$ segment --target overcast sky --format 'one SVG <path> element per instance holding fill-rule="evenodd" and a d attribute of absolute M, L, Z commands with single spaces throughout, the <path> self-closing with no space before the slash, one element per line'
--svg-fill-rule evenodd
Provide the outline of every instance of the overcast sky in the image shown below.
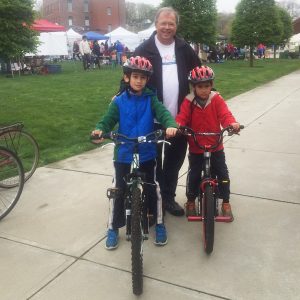
<path fill-rule="evenodd" d="M 233 12 L 235 11 L 235 7 L 240 0 L 217 0 L 217 8 L 218 12 Z M 161 2 L 161 0 L 126 0 L 126 2 L 131 2 L 140 3 L 151 4 L 156 6 L 160 4 Z M 40 3 L 43 1 L 41 0 L 35 0 L 36 2 Z"/>
<path fill-rule="evenodd" d="M 218 12 L 234 12 L 235 10 L 235 6 L 241 1 L 239 0 L 217 0 L 217 8 Z M 126 2 L 144 3 L 146 4 L 159 5 L 161 2 L 161 0 L 126 0 Z"/>

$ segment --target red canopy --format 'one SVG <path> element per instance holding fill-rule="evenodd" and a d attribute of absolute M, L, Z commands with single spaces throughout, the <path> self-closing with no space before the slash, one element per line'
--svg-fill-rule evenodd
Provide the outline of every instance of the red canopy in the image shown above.
<path fill-rule="evenodd" d="M 32 26 L 33 29 L 37 31 L 44 32 L 51 32 L 66 31 L 64 27 L 65 26 L 63 26 L 56 24 L 44 19 L 38 19 L 40 20 L 36 20 Z"/>

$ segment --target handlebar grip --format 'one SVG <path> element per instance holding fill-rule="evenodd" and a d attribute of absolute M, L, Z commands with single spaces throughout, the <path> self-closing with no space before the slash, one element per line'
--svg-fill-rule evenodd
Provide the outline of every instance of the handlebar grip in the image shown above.
<path fill-rule="evenodd" d="M 240 129 L 244 129 L 246 127 L 244 125 L 240 125 Z"/>
<path fill-rule="evenodd" d="M 90 135 L 90 140 L 92 141 L 102 139 L 110 139 L 111 137 L 111 133 L 102 134 L 104 133 L 100 134 L 102 135 Z"/>

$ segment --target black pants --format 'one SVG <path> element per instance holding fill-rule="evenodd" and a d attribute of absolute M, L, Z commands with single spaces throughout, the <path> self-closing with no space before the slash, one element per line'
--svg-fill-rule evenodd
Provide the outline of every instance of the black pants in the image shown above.
<path fill-rule="evenodd" d="M 226 163 L 224 150 L 219 151 L 211 153 L 211 163 L 212 177 L 218 179 L 219 197 L 225 202 L 229 202 L 230 194 L 230 182 L 228 169 Z M 189 171 L 187 179 L 187 188 L 186 195 L 188 199 L 193 200 L 198 196 L 200 191 L 200 187 L 201 173 L 203 169 L 203 163 L 204 161 L 203 154 L 197 154 L 189 153 Z"/>
<path fill-rule="evenodd" d="M 84 54 L 83 57 L 82 56 L 84 70 L 88 69 L 89 67 L 90 69 L 91 59 L 91 55 L 89 54 Z"/>
<path fill-rule="evenodd" d="M 130 164 L 114 162 L 115 172 L 115 187 L 119 188 L 119 193 L 117 197 L 113 201 L 110 211 L 109 222 L 108 227 L 111 229 L 115 229 L 123 227 L 125 224 L 125 219 L 124 194 L 126 190 L 126 183 L 124 178 L 130 171 Z M 156 160 L 151 160 L 140 164 L 140 171 L 144 173 L 146 177 L 145 180 L 148 184 L 144 184 L 144 191 L 147 198 L 147 202 L 149 207 L 149 211 L 154 212 L 156 219 L 156 223 L 159 224 L 163 223 L 162 210 L 162 204 L 159 186 L 155 180 Z"/>
<path fill-rule="evenodd" d="M 175 200 L 178 177 L 180 169 L 181 168 L 185 158 L 187 147 L 187 142 L 185 136 L 177 136 L 168 140 L 172 145 L 164 145 L 164 161 L 162 161 L 162 145 L 164 144 L 159 144 L 158 146 L 157 167 L 156 176 L 160 186 L 163 204 L 167 202 L 169 203 Z M 161 125 L 157 125 L 158 127 Z"/>

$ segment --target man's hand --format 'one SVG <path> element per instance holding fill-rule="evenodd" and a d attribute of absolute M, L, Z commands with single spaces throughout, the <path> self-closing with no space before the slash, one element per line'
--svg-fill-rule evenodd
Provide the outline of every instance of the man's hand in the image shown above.
<path fill-rule="evenodd" d="M 174 137 L 176 134 L 178 130 L 177 128 L 167 128 L 166 131 L 166 136 L 167 138 Z"/>

